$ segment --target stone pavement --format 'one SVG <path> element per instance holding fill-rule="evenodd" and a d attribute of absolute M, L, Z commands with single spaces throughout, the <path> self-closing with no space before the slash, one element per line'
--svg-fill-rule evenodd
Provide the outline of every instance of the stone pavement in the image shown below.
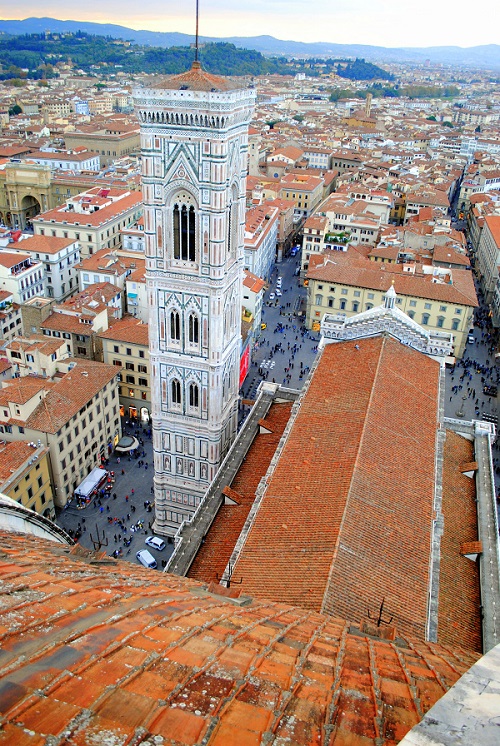
<path fill-rule="evenodd" d="M 143 439 L 145 455 L 136 460 L 127 456 L 111 454 L 107 469 L 115 472 L 115 482 L 112 487 L 111 496 L 100 500 L 101 505 L 93 501 L 80 511 L 73 502 L 63 510 L 58 512 L 56 523 L 67 531 L 76 532 L 80 526 L 82 533 L 78 543 L 87 548 L 98 548 L 110 555 L 117 549 L 122 548 L 122 559 L 137 563 L 136 552 L 146 547 L 157 560 L 159 570 L 162 570 L 162 563 L 167 561 L 174 548 L 173 543 L 168 543 L 164 551 L 160 552 L 146 546 L 144 542 L 147 535 L 154 535 L 150 527 L 154 519 L 154 506 L 149 511 L 144 503 L 155 501 L 151 491 L 153 484 L 153 462 L 151 438 L 144 434 L 142 428 L 131 426 L 122 421 L 123 435 L 134 435 Z M 136 531 L 130 530 L 138 521 L 142 521 L 144 527 Z M 122 520 L 126 530 L 122 530 L 118 524 L 114 522 L 115 518 Z M 140 460 L 148 464 L 148 468 L 137 466 Z M 123 541 L 131 538 L 130 546 L 126 547 Z M 112 523 L 108 523 L 108 518 L 113 519 Z"/>
<path fill-rule="evenodd" d="M 305 307 L 307 288 L 303 287 L 295 273 L 296 269 L 300 267 L 300 257 L 289 257 L 273 269 L 269 290 L 265 294 L 262 320 L 267 326 L 251 353 L 252 364 L 242 389 L 244 398 L 253 398 L 260 382 L 264 379 L 270 382 L 275 382 L 293 389 L 300 389 L 303 385 L 316 356 L 320 333 L 303 332 L 305 319 L 296 317 L 295 312 Z M 273 301 L 269 300 L 271 293 L 276 293 L 276 278 L 282 276 L 282 296 Z M 274 349 L 276 345 L 280 345 L 279 350 Z"/>

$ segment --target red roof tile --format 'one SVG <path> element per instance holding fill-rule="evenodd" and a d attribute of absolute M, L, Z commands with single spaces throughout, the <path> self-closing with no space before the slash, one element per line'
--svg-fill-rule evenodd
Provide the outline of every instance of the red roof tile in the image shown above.
<path fill-rule="evenodd" d="M 368 611 L 376 611 L 385 596 L 387 613 L 394 615 L 398 631 L 425 638 L 429 575 L 429 551 L 433 511 L 439 363 L 385 336 L 326 346 L 284 446 L 232 576 L 242 579 L 242 591 L 332 614 L 358 622 Z M 415 523 L 415 499 L 418 494 L 419 522 Z"/>
<path fill-rule="evenodd" d="M 200 583 L 100 557 L 79 547 L 72 548 L 27 536 L 3 531 L 0 538 L 0 635 L 2 662 L 0 689 L 2 721 L 0 745 L 41 746 L 51 739 L 68 739 L 76 746 L 134 743 L 137 735 L 148 744 L 156 734 L 169 744 L 275 744 L 317 744 L 327 730 L 332 743 L 363 746 L 376 740 L 380 746 L 393 746 L 476 660 L 476 655 L 399 637 L 394 643 L 368 638 L 341 620 L 289 607 L 254 601 L 241 608 L 224 599 L 208 594 Z"/>

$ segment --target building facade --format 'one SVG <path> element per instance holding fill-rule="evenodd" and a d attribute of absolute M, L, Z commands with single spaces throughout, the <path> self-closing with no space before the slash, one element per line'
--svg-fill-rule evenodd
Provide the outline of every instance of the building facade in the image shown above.
<path fill-rule="evenodd" d="M 170 536 L 194 513 L 236 434 L 238 404 L 245 189 L 248 143 L 248 125 L 254 101 L 254 90 L 240 88 L 230 80 L 205 73 L 197 61 L 189 72 L 171 77 L 157 89 L 137 89 L 134 102 L 141 125 L 146 261 L 146 278 L 150 308 L 150 351 L 152 371 L 152 403 L 156 517 L 155 531 Z"/>

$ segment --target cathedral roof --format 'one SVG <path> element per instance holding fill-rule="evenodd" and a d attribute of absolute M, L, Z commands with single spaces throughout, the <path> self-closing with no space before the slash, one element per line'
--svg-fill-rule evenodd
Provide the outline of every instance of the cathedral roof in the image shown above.
<path fill-rule="evenodd" d="M 198 61 L 194 61 L 190 70 L 181 74 L 168 76 L 164 81 L 156 86 L 158 88 L 172 90 L 188 90 L 210 92 L 223 92 L 237 89 L 241 87 L 238 83 L 228 78 L 211 74 L 207 72 L 203 69 Z"/>
<path fill-rule="evenodd" d="M 127 743 L 226 746 L 230 744 L 312 744 L 328 740 L 352 746 L 393 746 L 407 733 L 477 659 L 479 654 L 403 637 L 388 641 L 363 633 L 356 625 L 309 611 L 249 598 L 244 606 L 195 581 L 146 569 L 78 547 L 69 547 L 22 534 L 2 531 L 0 535 L 0 628 L 2 664 L 0 675 L 1 744 L 28 746 L 62 740 L 81 746 Z"/>

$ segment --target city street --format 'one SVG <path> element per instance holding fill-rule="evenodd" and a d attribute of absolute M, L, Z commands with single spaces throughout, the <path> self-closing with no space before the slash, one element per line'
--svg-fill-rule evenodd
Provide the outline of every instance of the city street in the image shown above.
<path fill-rule="evenodd" d="M 252 363 L 242 389 L 244 398 L 253 398 L 262 379 L 275 382 L 297 390 L 301 388 L 314 361 L 320 334 L 304 331 L 305 318 L 296 316 L 297 311 L 304 310 L 307 291 L 295 274 L 300 265 L 300 256 L 285 258 L 282 263 L 275 265 L 271 277 L 270 286 L 265 295 L 262 321 L 267 324 L 251 354 Z M 281 289 L 282 295 L 270 300 L 271 295 L 277 293 L 277 277 L 282 277 Z"/>
<path fill-rule="evenodd" d="M 123 435 L 134 435 L 143 439 L 144 444 L 141 448 L 141 456 L 137 459 L 122 455 L 111 454 L 107 469 L 115 472 L 115 482 L 112 486 L 111 495 L 91 502 L 83 509 L 78 509 L 74 501 L 58 514 L 56 521 L 64 530 L 74 532 L 81 531 L 79 542 L 83 547 L 105 551 L 109 555 L 121 550 L 120 558 L 137 563 L 136 552 L 146 548 L 155 558 L 158 564 L 158 569 L 162 571 L 162 563 L 167 561 L 174 548 L 173 542 L 166 541 L 166 547 L 162 552 L 147 546 L 145 542 L 146 537 L 154 535 L 150 527 L 154 519 L 154 505 L 147 506 L 147 502 L 153 503 L 154 498 L 151 491 L 153 483 L 153 462 L 151 438 L 146 435 L 149 426 L 145 426 L 145 431 L 140 427 L 122 421 Z M 139 462 L 145 462 L 139 468 Z M 130 538 L 130 545 L 125 546 Z M 142 527 L 136 525 L 142 523 Z"/>

